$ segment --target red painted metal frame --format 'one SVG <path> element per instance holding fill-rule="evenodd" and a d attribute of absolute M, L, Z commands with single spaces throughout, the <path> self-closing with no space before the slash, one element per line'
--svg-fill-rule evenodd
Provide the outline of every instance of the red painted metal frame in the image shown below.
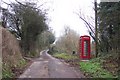
<path fill-rule="evenodd" d="M 90 59 L 90 54 L 91 50 L 89 49 L 91 49 L 90 44 L 90 36 L 84 35 L 86 36 L 81 36 L 80 39 L 79 44 L 79 48 L 80 58 L 83 59 Z M 88 41 L 88 55 L 86 56 L 84 56 L 84 41 Z"/>

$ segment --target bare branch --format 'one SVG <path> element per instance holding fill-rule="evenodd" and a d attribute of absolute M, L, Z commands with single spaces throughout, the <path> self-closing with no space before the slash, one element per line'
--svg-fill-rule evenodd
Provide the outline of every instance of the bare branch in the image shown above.
<path fill-rule="evenodd" d="M 12 7 L 12 5 L 2 0 L 0 1 L 6 4 L 11 7 Z"/>
<path fill-rule="evenodd" d="M 82 17 L 77 13 L 76 13 L 79 17 L 79 18 L 85 22 L 91 31 L 91 32 L 95 34 L 95 33 L 91 27 L 91 26 L 94 27 L 92 25 L 85 20 L 86 19 Z"/>
<path fill-rule="evenodd" d="M 44 2 L 44 3 L 37 7 L 38 8 L 42 7 L 43 5 L 47 3 L 48 2 Z"/>

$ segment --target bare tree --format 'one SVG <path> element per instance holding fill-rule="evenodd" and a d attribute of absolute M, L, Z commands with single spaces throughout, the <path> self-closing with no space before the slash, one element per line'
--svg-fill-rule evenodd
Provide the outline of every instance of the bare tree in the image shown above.
<path fill-rule="evenodd" d="M 79 36 L 76 32 L 68 27 L 65 27 L 63 35 L 58 39 L 56 43 L 57 49 L 61 52 L 65 52 L 70 54 L 72 51 L 78 51 L 78 48 Z"/>
<path fill-rule="evenodd" d="M 84 20 L 84 22 L 86 26 L 84 27 L 87 27 L 88 31 L 90 35 L 94 40 L 96 44 L 95 43 L 95 48 L 96 58 L 98 55 L 98 47 L 99 43 L 97 42 L 101 42 L 100 41 L 98 37 L 97 23 L 97 0 L 95 0 L 94 3 L 95 9 L 94 7 L 95 15 L 95 19 L 92 17 L 88 17 L 81 13 L 83 12 L 79 11 L 79 13 L 76 13 L 83 22 Z M 95 26 L 94 27 L 94 25 L 95 25 Z"/>

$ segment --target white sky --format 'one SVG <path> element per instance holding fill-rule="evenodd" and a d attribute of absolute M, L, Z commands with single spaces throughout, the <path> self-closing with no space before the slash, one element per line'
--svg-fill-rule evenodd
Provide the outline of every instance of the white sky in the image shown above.
<path fill-rule="evenodd" d="M 85 26 L 84 22 L 83 21 L 79 19 L 78 15 L 77 15 L 73 12 L 77 12 L 78 13 L 80 9 L 84 15 L 90 16 L 94 17 L 94 9 L 93 11 L 94 3 L 93 5 L 94 0 L 41 0 L 43 4 L 43 2 L 49 2 L 45 4 L 44 8 L 49 8 L 50 10 L 48 12 L 48 18 L 50 19 L 49 23 L 49 27 L 51 27 L 55 33 L 56 37 L 59 37 L 61 34 L 62 36 L 62 34 L 64 30 L 64 26 L 66 25 L 70 26 L 71 29 L 75 30 L 78 34 L 83 35 L 89 35 L 86 27 Z M 6 2 L 15 1 L 13 0 L 3 0 Z M 2 4 L 4 7 L 5 5 Z M 38 4 L 40 4 L 39 2 Z M 0 4 L 1 5 L 1 2 Z"/>
<path fill-rule="evenodd" d="M 51 20 L 51 22 L 49 24 L 50 28 L 51 26 L 55 32 L 57 38 L 58 37 L 61 35 L 62 35 L 64 28 L 65 25 L 71 26 L 69 27 L 74 30 L 81 35 L 88 35 L 88 32 L 86 27 L 85 26 L 83 21 L 79 19 L 78 15 L 75 14 L 76 11 L 78 14 L 79 10 L 81 10 L 83 14 L 89 16 L 93 16 L 94 18 L 94 12 L 93 8 L 94 4 L 93 3 L 92 4 L 93 0 L 53 0 L 54 2 L 52 6 L 53 10 L 54 11 L 49 12 L 49 17 Z"/>

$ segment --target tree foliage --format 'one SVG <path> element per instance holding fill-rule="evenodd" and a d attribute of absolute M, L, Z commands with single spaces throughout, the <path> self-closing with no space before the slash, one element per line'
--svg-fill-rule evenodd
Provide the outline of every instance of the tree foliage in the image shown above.
<path fill-rule="evenodd" d="M 117 52 L 119 51 L 117 50 L 120 50 L 119 44 L 120 42 L 120 2 L 102 2 L 99 4 L 98 13 L 98 21 L 99 29 L 99 33 L 100 37 L 99 35 L 100 41 L 100 50 L 104 52 L 110 52 L 111 50 Z"/>
<path fill-rule="evenodd" d="M 41 47 L 41 50 L 44 46 L 45 47 L 49 48 L 51 44 L 53 44 L 55 40 L 55 38 L 54 34 L 50 31 L 46 31 L 42 32 L 38 37 L 38 39 L 37 43 L 40 49 Z"/>
<path fill-rule="evenodd" d="M 4 8 L 2 9 L 3 17 L 3 23 L 8 23 L 3 25 L 7 25 L 4 27 L 8 26 L 6 27 L 9 28 L 11 31 L 12 32 L 16 34 L 19 39 L 21 39 L 21 46 L 25 52 L 26 53 L 30 52 L 28 51 L 33 51 L 36 47 L 36 42 L 38 38 L 38 35 L 42 33 L 43 31 L 48 30 L 48 27 L 46 23 L 47 18 L 46 17 L 46 13 L 41 10 L 42 9 L 37 8 L 37 4 L 32 2 L 19 2 L 16 0 L 16 3 L 7 4 L 11 7 L 8 9 L 4 9 Z"/>

